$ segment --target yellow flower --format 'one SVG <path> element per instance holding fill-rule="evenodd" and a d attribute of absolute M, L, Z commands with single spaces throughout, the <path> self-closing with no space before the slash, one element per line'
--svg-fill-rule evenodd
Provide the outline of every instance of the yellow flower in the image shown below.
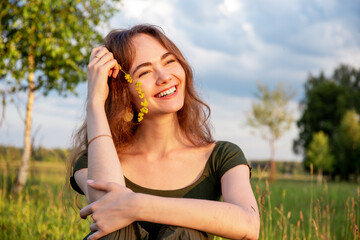
<path fill-rule="evenodd" d="M 138 122 L 141 122 L 143 119 L 144 113 L 140 112 L 138 115 Z"/>
<path fill-rule="evenodd" d="M 140 112 L 144 114 L 148 113 L 148 108 L 144 107 L 140 109 Z"/>
<path fill-rule="evenodd" d="M 147 103 L 146 97 L 142 103 L 141 101 L 141 106 L 147 107 L 148 105 L 148 101 Z"/>
<path fill-rule="evenodd" d="M 125 79 L 130 83 L 132 83 L 132 79 L 130 75 L 126 73 L 125 74 Z"/>
<path fill-rule="evenodd" d="M 138 115 L 138 122 L 140 122 L 143 120 L 144 114 L 148 113 L 148 107 L 147 109 L 148 103 L 145 97 L 145 93 L 141 88 L 142 82 L 137 82 L 139 81 L 135 82 L 136 90 L 138 94 L 141 99 L 144 99 L 142 103 L 141 101 L 141 106 L 144 106 L 140 109 L 140 113 Z M 118 69 L 124 73 L 124 76 L 127 81 L 127 82 L 132 83 L 132 79 L 130 75 L 124 71 L 123 70 L 120 64 Z"/>

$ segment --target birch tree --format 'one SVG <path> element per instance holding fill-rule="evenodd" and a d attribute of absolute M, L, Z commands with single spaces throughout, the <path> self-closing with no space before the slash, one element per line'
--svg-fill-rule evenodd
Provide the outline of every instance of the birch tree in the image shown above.
<path fill-rule="evenodd" d="M 14 192 L 16 193 L 21 191 L 26 182 L 27 175 L 31 153 L 31 125 L 35 91 L 46 95 L 51 91 L 57 91 L 61 96 L 65 96 L 69 93 L 73 93 L 78 83 L 85 80 L 86 67 L 91 48 L 99 44 L 102 38 L 98 30 L 100 24 L 106 22 L 114 13 L 116 0 L 101 0 L 97 1 L 87 0 L 65 0 L 61 1 L 41 0 L 11 0 L 0 2 L 0 86 L 6 86 L 6 91 L 11 93 L 20 92 L 27 92 L 27 100 L 24 137 L 24 146 L 20 168 L 18 172 Z"/>
<path fill-rule="evenodd" d="M 262 138 L 268 142 L 270 147 L 270 180 L 272 183 L 275 179 L 275 143 L 285 132 L 289 130 L 294 119 L 292 110 L 289 109 L 289 104 L 295 95 L 295 91 L 286 87 L 283 83 L 278 83 L 273 91 L 268 86 L 257 83 L 257 89 L 258 91 L 255 95 L 256 99 L 252 103 L 252 107 L 250 113 L 247 118 L 247 124 L 252 127 L 255 128 Z"/>

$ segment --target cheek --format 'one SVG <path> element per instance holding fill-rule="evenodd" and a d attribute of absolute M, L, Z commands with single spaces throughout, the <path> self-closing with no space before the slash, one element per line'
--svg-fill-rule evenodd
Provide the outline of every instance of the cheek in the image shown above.
<path fill-rule="evenodd" d="M 185 73 L 183 69 L 180 70 L 182 71 L 179 71 L 178 75 L 181 82 L 182 87 L 182 91 L 185 92 L 186 86 L 186 77 Z"/>
<path fill-rule="evenodd" d="M 132 84 L 129 89 L 130 90 L 131 100 L 134 104 L 135 103 L 136 108 L 139 108 L 141 101 L 134 85 Z"/>
<path fill-rule="evenodd" d="M 136 87 L 134 83 L 132 83 L 129 88 L 131 96 L 131 101 L 134 103 L 137 110 L 141 109 L 144 106 L 141 106 L 141 102 L 145 101 L 144 100 L 144 98 L 140 98 L 139 94 L 137 91 Z M 147 101 L 148 101 L 150 97 L 148 94 L 151 92 L 149 86 L 148 86 L 145 84 L 143 82 L 140 88 L 141 88 L 142 92 L 145 92 L 145 97 Z"/>
<path fill-rule="evenodd" d="M 174 73 L 183 81 L 185 81 L 186 75 L 185 77 L 185 72 L 183 68 L 179 63 L 173 70 Z"/>

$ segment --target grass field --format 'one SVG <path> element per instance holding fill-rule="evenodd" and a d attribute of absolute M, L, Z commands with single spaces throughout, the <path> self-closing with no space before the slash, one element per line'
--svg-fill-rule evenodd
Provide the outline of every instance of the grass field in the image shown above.
<path fill-rule="evenodd" d="M 311 181 L 311 176 L 295 177 L 299 180 L 281 179 L 270 185 L 266 180 L 259 178 L 260 174 L 255 169 L 253 173 L 252 184 L 261 212 L 261 230 L 260 239 L 308 239 L 360 239 L 359 229 L 360 223 L 360 189 L 357 184 L 340 182 L 319 184 Z M 27 185 L 21 195 L 14 197 L 10 194 L 16 172 L 16 165 L 0 161 L 0 239 L 82 239 L 88 232 L 89 222 L 80 219 L 77 208 L 74 202 L 74 195 L 69 195 L 68 188 L 65 187 L 65 166 L 60 163 L 32 163 Z M 84 204 L 83 198 L 78 201 Z"/>

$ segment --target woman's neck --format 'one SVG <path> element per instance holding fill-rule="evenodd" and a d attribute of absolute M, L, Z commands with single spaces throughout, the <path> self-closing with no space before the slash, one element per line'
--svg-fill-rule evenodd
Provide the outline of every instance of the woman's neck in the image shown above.
<path fill-rule="evenodd" d="M 149 118 L 143 120 L 136 132 L 133 146 L 136 148 L 137 152 L 144 152 L 161 155 L 165 154 L 173 149 L 191 145 L 190 141 L 185 137 L 183 132 L 180 127 L 177 116 L 177 114 L 170 114 Z"/>

